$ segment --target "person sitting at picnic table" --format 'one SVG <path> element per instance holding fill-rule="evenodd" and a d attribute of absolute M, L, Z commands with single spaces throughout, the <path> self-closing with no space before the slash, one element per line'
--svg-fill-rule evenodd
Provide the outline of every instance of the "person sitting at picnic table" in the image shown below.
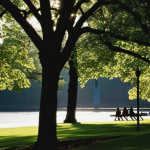
<path fill-rule="evenodd" d="M 130 107 L 129 111 L 130 109 L 129 113 L 130 115 L 134 115 L 135 113 L 133 111 L 133 107 Z"/>
<path fill-rule="evenodd" d="M 115 121 L 116 121 L 117 116 L 119 121 L 120 120 L 119 115 L 120 117 L 121 112 L 118 107 L 116 111 L 116 116 Z"/>
<path fill-rule="evenodd" d="M 133 111 L 133 107 L 130 107 L 129 112 L 130 117 L 133 121 L 135 119 L 136 121 L 136 117 L 134 116 L 135 114 Z M 133 120 L 133 118 L 134 118 L 134 119 Z"/>
<path fill-rule="evenodd" d="M 128 115 L 128 111 L 126 107 L 124 107 L 122 113 L 123 116 Z"/>
<path fill-rule="evenodd" d="M 124 107 L 122 113 L 122 114 L 127 121 L 128 119 L 124 116 L 128 115 L 128 111 L 126 107 Z"/>

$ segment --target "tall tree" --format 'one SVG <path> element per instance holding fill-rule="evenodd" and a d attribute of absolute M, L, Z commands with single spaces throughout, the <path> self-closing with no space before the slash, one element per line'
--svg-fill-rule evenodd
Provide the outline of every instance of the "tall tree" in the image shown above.
<path fill-rule="evenodd" d="M 78 78 L 77 65 L 76 67 L 77 63 L 77 53 L 75 49 L 74 50 L 72 54 L 70 59 L 69 60 L 69 67 L 70 65 L 69 69 L 70 67 L 69 72 L 69 77 L 68 92 L 68 96 L 67 111 L 66 117 L 64 121 L 64 123 L 75 123 L 77 122 L 76 117 L 76 108 L 77 98 L 78 82 Z"/>
<path fill-rule="evenodd" d="M 35 145 L 50 148 L 55 147 L 57 142 L 56 127 L 57 93 L 59 76 L 62 69 L 64 65 L 68 60 L 73 49 L 76 43 L 80 36 L 87 32 L 97 34 L 103 45 L 100 47 L 104 52 L 106 47 L 111 50 L 124 53 L 129 54 L 142 59 L 149 62 L 149 60 L 146 56 L 144 52 L 140 53 L 131 49 L 123 46 L 122 41 L 128 40 L 131 42 L 129 46 L 134 46 L 134 42 L 141 43 L 139 44 L 149 45 L 149 27 L 150 21 L 149 16 L 149 2 L 145 0 L 140 0 L 136 1 L 132 0 L 96 0 L 58 0 L 60 1 L 52 0 L 0 0 L 1 17 L 3 17 L 6 13 L 10 13 L 15 20 L 20 24 L 39 51 L 39 58 L 41 63 L 42 69 L 42 82 L 41 97 L 39 121 L 39 125 L 38 136 L 37 141 Z M 34 28 L 29 22 L 29 18 L 32 14 L 38 21 L 41 27 L 42 31 L 42 39 L 38 34 Z M 68 33 L 68 37 L 65 45 L 61 45 L 67 32 Z M 51 91 L 49 87 L 49 86 L 52 86 Z M 141 36 L 144 37 L 141 40 Z"/>

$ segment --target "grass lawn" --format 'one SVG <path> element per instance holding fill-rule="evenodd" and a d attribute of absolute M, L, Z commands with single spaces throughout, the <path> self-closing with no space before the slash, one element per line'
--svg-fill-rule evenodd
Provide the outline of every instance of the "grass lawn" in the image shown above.
<path fill-rule="evenodd" d="M 90 145 L 86 147 L 79 148 L 73 150 L 100 150 L 98 149 L 105 150 L 109 149 L 114 150 L 150 150 L 149 142 L 150 136 L 150 119 L 145 119 L 144 121 L 140 121 L 140 131 L 137 131 L 137 122 L 135 121 L 117 121 L 107 122 L 91 123 L 87 123 L 65 124 L 58 124 L 57 131 L 58 140 L 59 139 L 70 139 L 100 137 L 114 136 L 125 135 L 125 137 L 121 138 L 114 139 Z M 22 127 L 18 128 L 1 128 L 0 131 L 0 150 L 4 149 L 7 147 L 12 147 L 26 145 L 32 145 L 36 140 L 38 131 L 38 127 Z"/>

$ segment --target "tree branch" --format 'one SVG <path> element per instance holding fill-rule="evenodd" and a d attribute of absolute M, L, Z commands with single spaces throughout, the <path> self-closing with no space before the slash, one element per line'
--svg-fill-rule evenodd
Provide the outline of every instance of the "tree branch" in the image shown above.
<path fill-rule="evenodd" d="M 0 0 L 0 5 L 2 5 L 13 17 L 22 27 L 33 42 L 38 49 L 41 50 L 42 48 L 43 43 L 41 38 L 34 29 L 22 15 L 19 9 L 9 0 Z"/>
<path fill-rule="evenodd" d="M 120 3 L 116 0 L 107 1 L 105 0 L 97 0 L 99 1 L 95 3 L 88 11 L 84 13 L 80 19 L 78 21 L 75 26 L 75 28 L 81 28 L 83 24 L 88 18 L 89 17 L 92 15 L 93 15 L 93 14 L 100 6 L 112 4 L 116 4 Z"/>
<path fill-rule="evenodd" d="M 0 17 L 4 17 L 2 16 L 7 12 L 6 8 L 1 14 L 0 12 Z"/>
<path fill-rule="evenodd" d="M 43 40 L 48 39 L 47 36 L 48 38 L 51 34 L 52 36 L 53 30 L 53 26 L 52 15 L 50 9 L 51 8 L 50 5 L 49 0 L 38 0 L 40 1 L 41 13 L 41 25 L 43 33 Z"/>
<path fill-rule="evenodd" d="M 132 16 L 133 14 L 135 22 L 138 22 L 140 25 L 144 33 L 147 34 L 149 33 L 149 29 L 147 25 L 146 24 L 142 24 L 142 19 L 143 19 L 141 15 L 141 14 L 134 12 L 128 7 L 122 3 L 120 1 L 120 7 L 131 14 Z"/>
<path fill-rule="evenodd" d="M 78 9 L 81 9 L 81 5 L 87 1 L 88 0 L 79 0 L 74 7 L 74 11 L 77 12 Z M 81 12 L 82 12 L 82 11 L 81 10 Z"/>
<path fill-rule="evenodd" d="M 71 33 L 69 35 L 68 39 L 64 48 L 62 52 L 61 53 L 61 57 L 59 58 L 66 58 L 64 59 L 58 60 L 61 61 L 62 67 L 63 67 L 66 62 L 65 60 L 68 60 L 72 51 L 73 51 L 75 45 L 77 41 L 80 36 L 81 35 L 79 30 L 77 30 L 73 29 Z"/>
<path fill-rule="evenodd" d="M 23 0 L 27 5 L 30 9 L 30 10 L 39 22 L 41 23 L 41 17 L 38 12 L 39 9 L 36 9 L 35 7 L 30 0 Z"/>
<path fill-rule="evenodd" d="M 83 16 L 84 12 L 81 7 L 79 8 Z"/>
<path fill-rule="evenodd" d="M 111 37 L 121 40 L 125 41 L 129 41 L 137 43 L 141 45 L 150 46 L 150 43 L 142 41 L 143 40 L 136 40 L 132 39 L 134 40 L 128 38 L 128 37 L 123 36 L 119 35 L 109 32 L 107 32 L 103 30 L 99 30 L 88 27 L 84 27 L 80 30 L 81 32 L 81 34 L 88 32 L 98 35 L 103 34 L 109 35 Z"/>
<path fill-rule="evenodd" d="M 120 52 L 123 53 L 128 54 L 135 57 L 140 59 L 146 62 L 150 63 L 150 60 L 146 58 L 141 55 L 128 50 L 124 49 L 114 46 L 109 42 L 104 42 L 103 44 L 109 47 L 109 49 L 116 52 Z"/>
<path fill-rule="evenodd" d="M 72 29 L 75 17 L 76 16 L 72 17 L 71 14 L 72 14 L 74 10 L 73 8 L 75 1 L 71 0 L 61 0 L 61 5 L 59 13 L 60 11 L 60 17 L 58 19 L 56 28 L 55 32 L 57 36 L 57 39 L 58 43 L 61 43 L 64 37 L 64 35 L 67 29 L 68 31 L 68 32 Z"/>
<path fill-rule="evenodd" d="M 26 10 L 20 10 L 20 13 L 21 11 L 24 15 L 25 20 L 26 19 L 28 14 L 30 14 L 32 12 L 30 11 L 27 12 Z"/>
<path fill-rule="evenodd" d="M 112 37 L 116 38 L 120 40 L 136 42 L 136 43 L 148 46 L 150 46 L 150 43 L 145 42 L 137 40 L 131 40 L 127 37 L 122 36 L 114 34 L 114 33 L 104 31 L 90 28 L 91 27 L 85 27 L 81 29 L 80 30 L 80 34 L 82 34 L 88 32 L 93 33 L 97 35 L 103 34 L 107 34 Z M 114 46 L 110 43 L 112 42 L 103 42 L 105 43 L 101 43 L 109 47 L 110 50 L 123 53 L 131 55 L 144 61 L 150 63 L 150 60 L 146 58 L 141 55 L 125 49 L 120 48 L 116 46 Z"/>

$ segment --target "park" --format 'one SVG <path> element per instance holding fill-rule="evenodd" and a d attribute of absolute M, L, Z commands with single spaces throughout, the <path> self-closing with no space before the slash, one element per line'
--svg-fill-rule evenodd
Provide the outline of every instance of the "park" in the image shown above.
<path fill-rule="evenodd" d="M 0 34 L 0 90 L 11 90 L 15 92 L 21 92 L 23 88 L 30 88 L 31 84 L 30 80 L 38 81 L 41 85 L 41 89 L 39 115 L 39 122 L 38 127 L 1 129 L 1 147 L 6 148 L 6 142 L 8 147 L 24 146 L 30 146 L 26 149 L 54 150 L 58 149 L 58 145 L 63 142 L 60 140 L 69 141 L 66 139 L 83 139 L 82 141 L 90 140 L 86 143 L 91 143 L 90 138 L 94 142 L 94 138 L 99 137 L 98 142 L 87 147 L 87 149 L 140 149 L 149 149 L 148 144 L 150 119 L 139 120 L 139 98 L 146 101 L 150 102 L 150 69 L 149 65 L 150 61 L 150 2 L 146 0 L 140 0 L 136 1 L 132 0 L 56 0 L 0 0 L 0 23 L 1 27 Z M 119 78 L 123 82 L 128 82 L 133 86 L 128 92 L 130 100 L 137 99 L 137 122 L 131 121 L 96 123 L 78 123 L 77 119 L 75 115 L 78 90 L 78 80 L 83 88 L 89 79 L 98 79 L 99 77 L 112 79 Z M 63 124 L 57 124 L 57 95 L 59 88 L 65 84 L 65 82 L 60 74 L 63 69 L 68 70 L 69 77 L 68 90 L 68 100 L 66 117 Z M 138 125 L 138 131 L 135 129 Z M 76 147 L 82 150 L 83 148 Z"/>

